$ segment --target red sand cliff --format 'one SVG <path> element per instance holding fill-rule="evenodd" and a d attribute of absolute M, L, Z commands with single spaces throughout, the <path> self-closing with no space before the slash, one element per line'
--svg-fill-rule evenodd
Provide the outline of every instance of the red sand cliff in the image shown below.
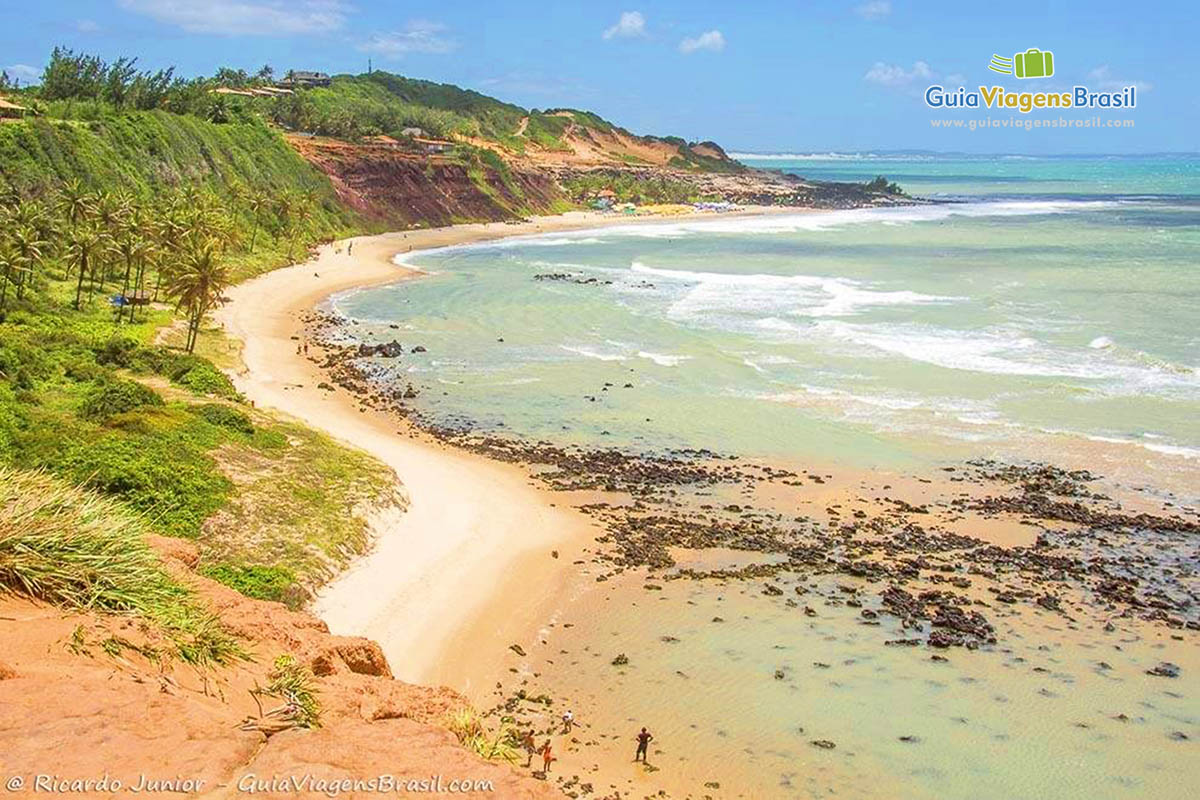
<path fill-rule="evenodd" d="M 272 603 L 252 600 L 192 572 L 198 555 L 188 542 L 162 539 L 154 542 L 174 571 L 184 576 L 253 652 L 254 660 L 205 674 L 179 664 L 165 672 L 129 648 L 111 656 L 98 644 L 112 635 L 141 645 L 154 637 L 133 619 L 71 613 L 47 605 L 5 596 L 0 604 L 0 781 L 23 779 L 25 786 L 9 796 L 31 795 L 37 774 L 63 780 L 110 778 L 108 788 L 97 786 L 82 796 L 115 796 L 142 780 L 195 781 L 182 790 L 212 796 L 235 796 L 250 780 L 367 780 L 383 774 L 409 779 L 492 781 L 493 790 L 458 795 L 503 798 L 562 797 L 551 787 L 502 764 L 485 762 L 458 745 L 455 737 L 438 723 L 465 701 L 451 689 L 414 686 L 394 680 L 378 645 L 366 639 L 333 636 L 318 618 Z M 261 712 L 249 690 L 266 685 L 274 658 L 288 652 L 314 671 L 322 709 L 322 728 L 292 729 L 271 735 L 239 728 L 242 721 Z M 287 790 L 271 793 L 273 797 L 311 795 L 315 792 Z M 340 796 L 369 796 L 365 791 L 343 791 Z M 114 778 L 125 785 L 121 792 L 111 791 Z"/>

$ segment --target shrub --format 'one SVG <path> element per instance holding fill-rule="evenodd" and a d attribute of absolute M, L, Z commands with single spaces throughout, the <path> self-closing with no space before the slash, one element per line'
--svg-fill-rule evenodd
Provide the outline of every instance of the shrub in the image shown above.
<path fill-rule="evenodd" d="M 255 431 L 255 426 L 247 414 L 229 406 L 217 403 L 209 403 L 189 406 L 188 411 L 216 426 L 247 435 L 253 435 Z"/>
<path fill-rule="evenodd" d="M 96 362 L 103 365 L 110 365 L 125 368 L 131 367 L 134 353 L 138 350 L 139 346 L 135 340 L 125 337 L 111 337 L 96 354 Z"/>
<path fill-rule="evenodd" d="M 154 390 L 135 381 L 117 379 L 102 383 L 88 393 L 79 409 L 79 417 L 94 422 L 102 422 L 115 415 L 146 406 L 164 406 L 163 400 Z"/>
<path fill-rule="evenodd" d="M 201 395 L 211 395 L 229 399 L 240 399 L 240 395 L 227 376 L 206 360 L 192 367 L 177 378 L 176 382 L 195 393 Z"/>
<path fill-rule="evenodd" d="M 217 396 L 228 399 L 240 400 L 241 396 L 228 378 L 210 362 L 202 357 L 170 350 L 164 347 L 140 348 L 130 358 L 130 366 L 139 371 L 159 374 L 197 394 Z"/>
<path fill-rule="evenodd" d="M 60 446 L 61 456 L 51 461 L 42 463 L 68 478 L 124 500 L 137 510 L 147 513 L 151 521 L 165 534 L 187 537 L 197 536 L 205 519 L 222 506 L 232 489 L 232 484 L 219 471 L 200 443 L 191 442 L 179 436 L 145 435 L 113 430 L 97 438 L 72 439 Z"/>
<path fill-rule="evenodd" d="M 284 603 L 292 608 L 298 608 L 307 597 L 307 592 L 298 585 L 295 574 L 289 569 L 279 566 L 253 565 L 216 564 L 200 568 L 201 574 L 236 590 L 245 596 L 257 599 Z"/>

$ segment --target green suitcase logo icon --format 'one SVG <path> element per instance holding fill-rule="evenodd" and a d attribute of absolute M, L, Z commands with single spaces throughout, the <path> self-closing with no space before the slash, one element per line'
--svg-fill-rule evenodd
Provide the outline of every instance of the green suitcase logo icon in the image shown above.
<path fill-rule="evenodd" d="M 1030 48 L 1026 52 L 1015 54 L 1013 58 L 1015 76 L 1022 79 L 1051 77 L 1054 73 L 1054 66 L 1053 53 L 1049 51 L 1042 51 L 1036 48 Z"/>

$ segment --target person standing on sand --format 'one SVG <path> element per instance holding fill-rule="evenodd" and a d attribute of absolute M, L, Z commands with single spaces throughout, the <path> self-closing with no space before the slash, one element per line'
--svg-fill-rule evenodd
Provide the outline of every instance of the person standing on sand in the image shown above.
<path fill-rule="evenodd" d="M 352 253 L 353 245 L 353 241 L 352 241 L 348 244 L 347 251 L 347 255 L 351 255 Z"/>
<path fill-rule="evenodd" d="M 532 730 L 525 732 L 521 743 L 527 754 L 527 759 L 526 768 L 530 767 L 532 763 L 532 759 L 537 750 L 536 744 Z"/>
<path fill-rule="evenodd" d="M 648 744 L 654 738 L 644 726 L 637 736 L 637 748 L 635 756 L 635 761 L 642 760 L 645 764 L 647 761 Z"/>
<path fill-rule="evenodd" d="M 548 738 L 541 749 L 541 754 L 543 758 L 544 767 L 543 772 L 547 774 L 549 773 L 551 764 L 554 759 L 550 740 Z"/>
<path fill-rule="evenodd" d="M 568 709 L 562 716 L 563 726 L 563 733 L 567 734 L 571 733 L 574 721 L 573 711 Z"/>

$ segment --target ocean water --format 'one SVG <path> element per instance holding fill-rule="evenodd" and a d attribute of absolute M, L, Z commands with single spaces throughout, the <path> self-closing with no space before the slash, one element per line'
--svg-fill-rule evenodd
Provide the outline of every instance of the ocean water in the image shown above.
<path fill-rule="evenodd" d="M 936 467 L 974 457 L 1031 458 L 1087 468 L 1143 486 L 1168 487 L 1189 501 L 1200 495 L 1200 165 L 1196 158 L 972 159 L 924 157 L 771 159 L 762 165 L 827 179 L 862 180 L 884 173 L 914 194 L 955 202 L 928 206 L 649 223 L 422 252 L 403 261 L 429 273 L 420 279 L 341 295 L 332 302 L 360 338 L 426 348 L 377 365 L 422 389 L 412 406 L 428 420 L 550 440 L 649 451 L 697 447 L 854 474 L 934 476 Z M 997 605 L 972 576 L 1001 644 L 933 661 L 926 647 L 886 647 L 882 641 L 906 635 L 893 617 L 871 626 L 842 601 L 847 584 L 876 609 L 881 585 L 854 578 L 780 576 L 783 596 L 765 595 L 759 581 L 665 581 L 653 592 L 637 569 L 598 583 L 596 565 L 586 564 L 574 596 L 497 676 L 480 676 L 481 707 L 519 687 L 559 698 L 545 725 L 569 702 L 580 722 L 576 735 L 555 737 L 559 774 L 580 775 L 602 794 L 764 798 L 1184 798 L 1200 782 L 1200 702 L 1193 677 L 1200 666 L 1196 635 L 1121 619 L 1106 633 L 1104 608 L 1067 617 L 1027 604 Z M 633 734 L 644 723 L 654 731 L 653 772 L 631 764 Z M 1184 677 L 1170 682 L 1144 673 L 1162 659 L 1180 664 Z M 983 523 L 967 518 L 955 530 L 979 534 Z M 953 513 L 924 524 L 951 526 Z M 786 600 L 815 608 L 808 617 Z"/>
<path fill-rule="evenodd" d="M 1046 452 L 1114 471 L 1149 468 L 1158 482 L 1186 489 L 1200 464 L 1200 159 L 1195 157 L 1115 158 L 912 157 L 771 159 L 756 164 L 824 179 L 859 180 L 883 173 L 915 195 L 953 202 L 926 206 L 657 223 L 518 239 L 420 253 L 405 261 L 430 273 L 425 279 L 340 296 L 334 306 L 362 323 L 363 337 L 427 347 L 403 360 L 404 378 L 427 388 L 415 406 L 430 419 L 559 440 L 652 450 L 693 446 L 793 460 L 829 460 L 866 467 L 907 468 L 976 456 L 1033 457 Z"/>

